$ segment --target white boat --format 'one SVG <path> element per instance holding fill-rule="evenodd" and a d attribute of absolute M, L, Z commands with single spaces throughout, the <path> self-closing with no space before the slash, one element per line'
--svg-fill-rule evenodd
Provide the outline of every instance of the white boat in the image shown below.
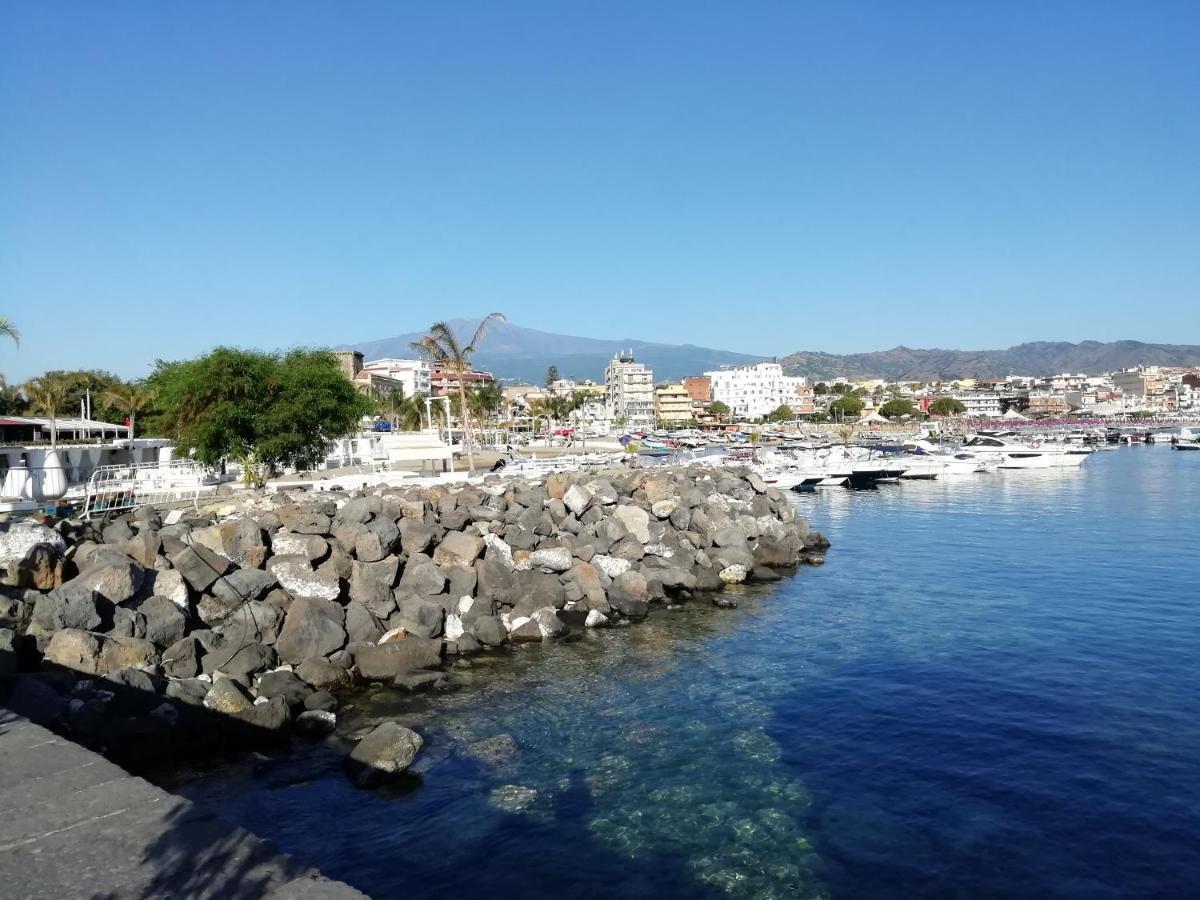
<path fill-rule="evenodd" d="M 1026 443 L 1014 440 L 1014 433 L 980 433 L 963 445 L 968 451 L 984 456 L 994 456 L 998 461 L 998 469 L 1037 469 L 1078 467 L 1094 452 L 1091 448 L 1071 445 L 1055 445 L 1036 440 Z"/>
<path fill-rule="evenodd" d="M 917 439 L 906 442 L 903 446 L 906 452 L 913 456 L 915 460 L 927 460 L 929 464 L 940 466 L 939 474 L 944 477 L 949 476 L 970 475 L 983 472 L 991 472 L 997 467 L 998 461 L 993 454 L 978 454 L 962 448 L 951 450 L 937 446 L 926 440 Z"/>

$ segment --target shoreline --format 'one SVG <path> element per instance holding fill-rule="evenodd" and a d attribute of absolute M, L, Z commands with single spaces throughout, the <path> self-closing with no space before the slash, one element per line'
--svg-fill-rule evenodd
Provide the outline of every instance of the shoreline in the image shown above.
<path fill-rule="evenodd" d="M 361 693 L 353 685 L 389 683 L 402 692 L 436 691 L 477 653 L 519 642 L 572 641 L 585 629 L 634 624 L 661 603 L 708 602 L 720 608 L 737 605 L 727 585 L 771 580 L 805 562 L 819 563 L 827 542 L 796 515 L 784 495 L 745 473 L 660 469 L 564 473 L 533 480 L 490 475 L 482 485 L 389 489 L 330 496 L 244 494 L 215 498 L 193 515 L 140 510 L 97 529 L 70 527 L 55 560 L 44 533 L 9 571 L 28 572 L 30 554 L 55 576 L 52 588 L 6 601 L 5 615 L 25 627 L 5 633 L 22 672 L 8 692 L 15 707 L 33 707 L 72 737 L 90 742 L 135 767 L 168 768 L 196 755 L 218 758 L 244 750 L 286 746 L 289 735 L 346 739 L 336 710 Z M 359 753 L 364 733 L 346 761 L 350 777 L 365 785 L 399 777 L 420 754 L 421 736 L 406 729 L 378 737 L 383 756 Z"/>

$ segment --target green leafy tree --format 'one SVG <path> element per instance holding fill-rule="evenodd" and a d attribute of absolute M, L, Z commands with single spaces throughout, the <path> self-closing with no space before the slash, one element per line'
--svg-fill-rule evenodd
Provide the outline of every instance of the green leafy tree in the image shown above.
<path fill-rule="evenodd" d="M 940 397 L 933 401 L 928 408 L 928 412 L 933 415 L 944 416 L 949 416 L 960 415 L 966 412 L 966 406 L 960 401 L 951 397 Z"/>
<path fill-rule="evenodd" d="M 814 395 L 823 396 L 830 393 L 829 385 L 825 382 L 818 382 L 814 387 Z"/>
<path fill-rule="evenodd" d="M 846 395 L 852 391 L 848 384 L 840 383 L 830 386 L 830 393 L 840 396 Z"/>
<path fill-rule="evenodd" d="M 66 407 L 69 391 L 71 386 L 68 380 L 60 375 L 49 373 L 42 376 L 31 379 L 24 384 L 22 390 L 33 408 L 50 419 L 51 427 L 51 446 L 57 446 L 57 418 Z"/>
<path fill-rule="evenodd" d="M 333 441 L 355 430 L 361 417 L 369 413 L 373 405 L 343 374 L 334 356 L 324 351 L 295 350 L 283 355 L 219 347 L 207 355 L 190 361 L 159 363 L 147 384 L 156 394 L 155 426 L 175 439 L 181 448 L 209 465 L 227 457 L 242 462 L 248 481 L 260 484 L 282 465 L 310 468 L 323 459 Z"/>
<path fill-rule="evenodd" d="M 728 405 L 721 401 L 715 401 L 710 404 L 709 409 L 710 414 L 714 416 L 720 422 L 725 422 L 731 411 Z"/>
<path fill-rule="evenodd" d="M 767 417 L 768 421 L 783 422 L 792 421 L 795 417 L 793 411 L 789 405 L 783 404 L 778 407 Z"/>
<path fill-rule="evenodd" d="M 434 323 L 427 334 L 419 340 L 410 344 L 411 348 L 430 359 L 433 363 L 458 376 L 458 393 L 469 472 L 474 474 L 474 455 L 472 443 L 471 418 L 466 397 L 465 377 L 471 370 L 470 360 L 488 327 L 493 321 L 507 322 L 503 313 L 496 312 L 488 315 L 480 321 L 469 343 L 463 346 L 445 321 Z"/>
<path fill-rule="evenodd" d="M 855 394 L 847 392 L 829 404 L 829 412 L 837 414 L 841 416 L 856 416 L 860 415 L 865 405 L 863 399 Z"/>
<path fill-rule="evenodd" d="M 547 371 L 545 383 L 545 387 L 550 390 L 552 384 L 560 379 L 559 371 L 555 365 L 550 365 Z"/>
<path fill-rule="evenodd" d="M 905 399 L 896 398 L 888 401 L 881 406 L 880 410 L 880 414 L 888 418 L 897 418 L 910 416 L 914 415 L 916 410 L 911 402 Z"/>

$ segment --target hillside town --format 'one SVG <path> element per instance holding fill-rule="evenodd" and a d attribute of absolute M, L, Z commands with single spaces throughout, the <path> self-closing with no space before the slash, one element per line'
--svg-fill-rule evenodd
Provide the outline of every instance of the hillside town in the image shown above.
<path fill-rule="evenodd" d="M 496 384 L 504 404 L 498 412 L 512 419 L 530 418 L 547 409 L 564 411 L 557 417 L 593 434 L 713 425 L 732 422 L 853 421 L 866 417 L 905 418 L 928 414 L 980 419 L 1020 416 L 1030 420 L 1069 418 L 1144 418 L 1200 411 L 1200 367 L 1140 366 L 1110 373 L 1013 374 L 1003 378 L 963 378 L 950 381 L 894 381 L 837 377 L 821 380 L 788 374 L 777 360 L 723 367 L 672 381 L 656 381 L 651 367 L 636 360 L 632 351 L 617 351 L 606 367 L 602 381 L 563 376 L 551 365 L 544 385 L 505 383 L 500 375 L 472 369 L 463 373 L 422 359 L 389 358 L 366 361 L 358 351 L 337 351 L 342 368 L 363 393 L 377 397 L 398 391 L 407 397 L 444 397 L 456 393 L 461 383 L 468 390 Z M 554 403 L 555 399 L 569 399 L 569 404 Z"/>

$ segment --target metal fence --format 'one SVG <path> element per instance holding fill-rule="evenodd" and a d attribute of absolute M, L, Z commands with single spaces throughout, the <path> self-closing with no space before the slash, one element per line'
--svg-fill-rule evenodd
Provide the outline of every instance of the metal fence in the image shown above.
<path fill-rule="evenodd" d="M 101 466 L 88 479 L 82 515 L 86 518 L 148 505 L 188 502 L 195 504 L 203 489 L 207 473 L 204 467 L 192 460 L 173 460 L 166 462 Z"/>

